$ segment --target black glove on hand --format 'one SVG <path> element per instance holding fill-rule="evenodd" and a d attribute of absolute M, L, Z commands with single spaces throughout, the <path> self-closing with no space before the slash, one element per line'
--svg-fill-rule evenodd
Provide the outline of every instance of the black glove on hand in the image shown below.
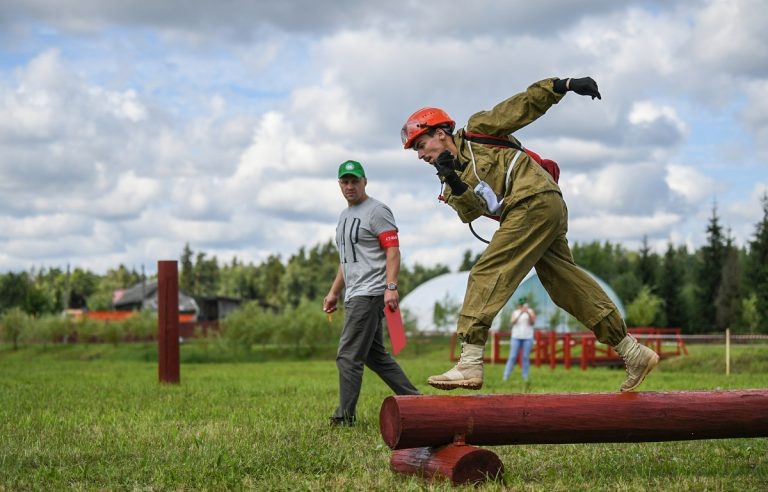
<path fill-rule="evenodd" d="M 575 92 L 578 94 L 592 96 L 592 99 L 596 98 L 601 99 L 596 82 L 591 77 L 587 77 L 583 78 L 556 79 L 553 83 L 553 90 L 558 93 L 563 94 L 570 90 Z"/>
<path fill-rule="evenodd" d="M 596 98 L 601 99 L 597 84 L 591 77 L 585 77 L 583 78 L 571 78 L 567 85 L 568 89 L 580 95 L 593 97 L 592 99 Z"/>
<path fill-rule="evenodd" d="M 454 195 L 459 196 L 463 194 L 469 187 L 459 178 L 455 171 L 458 167 L 458 161 L 448 150 L 444 150 L 437 158 L 433 164 L 437 171 L 437 175 L 446 183 L 450 186 Z"/>
<path fill-rule="evenodd" d="M 437 170 L 437 175 L 443 178 L 445 178 L 452 174 L 456 175 L 455 171 L 457 168 L 457 161 L 455 157 L 451 154 L 449 150 L 445 150 L 440 154 L 439 154 L 433 165 L 434 165 Z"/>

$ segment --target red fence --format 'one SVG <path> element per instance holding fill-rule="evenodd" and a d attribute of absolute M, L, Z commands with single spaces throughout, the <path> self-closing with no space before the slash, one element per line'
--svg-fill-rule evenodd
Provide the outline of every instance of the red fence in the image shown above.
<path fill-rule="evenodd" d="M 535 333 L 535 340 L 532 361 L 537 368 L 546 363 L 553 369 L 558 365 L 562 365 L 567 369 L 577 363 L 583 370 L 600 365 L 623 365 L 622 358 L 609 346 L 598 342 L 592 332 L 558 333 L 551 331 L 537 331 Z M 680 328 L 637 327 L 627 330 L 640 342 L 652 348 L 663 358 L 688 354 Z M 491 331 L 490 355 L 483 360 L 488 363 L 506 363 L 508 357 L 501 355 L 502 340 L 508 341 L 511 333 L 507 331 Z M 452 361 L 458 360 L 457 348 L 457 337 L 455 333 L 451 340 L 450 352 Z"/>

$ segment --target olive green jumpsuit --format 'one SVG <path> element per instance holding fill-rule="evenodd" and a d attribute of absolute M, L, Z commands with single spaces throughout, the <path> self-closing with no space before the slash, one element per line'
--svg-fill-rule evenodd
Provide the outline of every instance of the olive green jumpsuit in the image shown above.
<path fill-rule="evenodd" d="M 523 152 L 517 159 L 508 177 L 507 171 L 518 150 L 513 148 L 500 148 L 467 141 L 462 128 L 452 136 L 458 150 L 458 159 L 465 167 L 458 175 L 470 188 L 459 196 L 453 195 L 448 186 L 444 191 L 444 199 L 456 211 L 463 222 L 470 222 L 488 212 L 484 201 L 472 191 L 478 183 L 478 177 L 490 185 L 499 199 L 503 198 L 499 228 L 494 234 L 488 246 L 470 272 L 465 296 L 458 320 L 457 333 L 462 341 L 471 344 L 484 345 L 492 322 L 530 270 L 535 267 L 538 277 L 554 302 L 594 332 L 599 341 L 615 347 L 626 335 L 626 326 L 616 306 L 598 284 L 574 263 L 567 241 L 567 210 L 558 185 L 538 163 Z M 536 120 L 564 96 L 553 91 L 553 79 L 546 79 L 531 85 L 527 90 L 500 103 L 490 110 L 479 112 L 470 117 L 466 127 L 467 132 L 506 137 Z"/>

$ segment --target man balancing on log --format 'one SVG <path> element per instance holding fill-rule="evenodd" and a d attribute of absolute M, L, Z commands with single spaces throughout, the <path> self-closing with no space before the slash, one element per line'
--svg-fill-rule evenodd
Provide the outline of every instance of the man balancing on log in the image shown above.
<path fill-rule="evenodd" d="M 492 320 L 503 307 L 531 268 L 535 268 L 542 284 L 554 302 L 590 329 L 598 340 L 612 347 L 625 361 L 627 377 L 620 387 L 621 392 L 635 390 L 659 361 L 658 355 L 629 335 L 617 307 L 595 281 L 575 264 L 567 240 L 567 209 L 556 179 L 559 173 L 533 153 L 529 153 L 511 134 L 536 120 L 570 91 L 585 96 L 601 99 L 596 82 L 591 77 L 562 79 L 550 78 L 534 83 L 524 91 L 501 102 L 488 111 L 481 111 L 471 116 L 465 128 L 454 133 L 455 121 L 440 108 L 422 108 L 410 116 L 400 132 L 404 148 L 416 151 L 420 159 L 435 167 L 443 188 L 441 198 L 456 211 L 462 222 L 469 223 L 482 215 L 495 216 L 500 221 L 499 228 L 470 272 L 465 296 L 458 319 L 457 334 L 461 342 L 461 354 L 458 364 L 443 374 L 428 377 L 428 385 L 449 391 L 454 388 L 481 389 L 483 382 L 483 353 Z"/>

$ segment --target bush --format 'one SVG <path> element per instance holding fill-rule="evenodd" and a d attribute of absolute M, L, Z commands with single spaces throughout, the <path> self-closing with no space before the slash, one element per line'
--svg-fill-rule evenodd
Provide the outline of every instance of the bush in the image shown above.
<path fill-rule="evenodd" d="M 84 317 L 74 322 L 75 331 L 78 342 L 87 345 L 97 340 L 101 335 L 101 326 L 102 322 Z"/>
<path fill-rule="evenodd" d="M 253 345 L 260 344 L 264 345 L 271 342 L 273 335 L 272 328 L 275 324 L 276 317 L 273 313 L 265 311 L 258 303 L 253 301 L 247 303 L 221 321 L 220 326 L 222 339 L 228 347 L 236 351 L 242 351 L 249 354 Z"/>
<path fill-rule="evenodd" d="M 19 342 L 30 325 L 30 318 L 20 307 L 14 307 L 5 312 L 0 319 L 0 333 L 3 341 L 11 344 L 14 350 L 18 350 Z"/>
<path fill-rule="evenodd" d="M 291 348 L 295 355 L 309 355 L 315 352 L 318 346 L 327 343 L 336 339 L 341 331 L 340 326 L 344 317 L 337 312 L 330 321 L 317 302 L 304 299 L 294 308 L 286 309 L 276 322 L 275 329 L 275 342 Z"/>
<path fill-rule="evenodd" d="M 120 322 L 122 325 L 123 337 L 132 340 L 144 341 L 153 339 L 156 337 L 158 329 L 158 318 L 156 312 L 148 311 L 139 311 L 132 316 Z"/>
<path fill-rule="evenodd" d="M 99 325 L 95 335 L 97 339 L 111 343 L 116 347 L 123 338 L 125 334 L 125 326 L 124 322 L 118 321 L 102 321 L 96 323 Z"/>
<path fill-rule="evenodd" d="M 36 319 L 30 320 L 28 337 L 26 339 L 30 342 L 41 342 L 45 346 L 49 343 L 54 343 L 67 342 L 73 335 L 75 330 L 74 323 L 70 318 L 52 314 L 47 314 Z"/>
<path fill-rule="evenodd" d="M 300 302 L 298 306 L 286 308 L 283 312 L 277 313 L 263 308 L 255 302 L 248 303 L 221 321 L 221 337 L 231 349 L 249 354 L 255 345 L 277 344 L 297 355 L 308 355 L 315 352 L 318 346 L 336 340 L 341 331 L 344 316 L 336 312 L 329 322 L 327 314 L 322 311 L 317 301 L 309 301 L 305 299 Z"/>

